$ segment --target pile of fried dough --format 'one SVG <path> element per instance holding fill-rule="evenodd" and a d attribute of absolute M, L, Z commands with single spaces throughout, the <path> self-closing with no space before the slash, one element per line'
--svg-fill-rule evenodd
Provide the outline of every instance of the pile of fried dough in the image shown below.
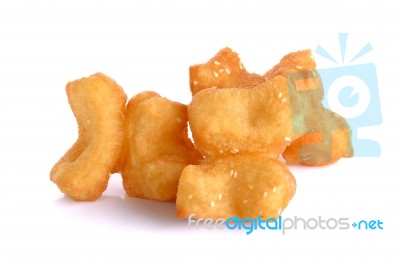
<path fill-rule="evenodd" d="M 128 196 L 163 201 L 176 201 L 177 217 L 184 218 L 192 214 L 199 218 L 228 218 L 236 216 L 243 218 L 252 218 L 260 216 L 265 219 L 279 216 L 286 207 L 295 193 L 296 183 L 286 164 L 300 164 L 314 166 L 330 164 L 344 157 L 351 157 L 353 153 L 351 142 L 351 130 L 343 117 L 323 107 L 321 102 L 324 95 L 321 81 L 310 50 L 294 52 L 283 57 L 279 63 L 262 76 L 247 72 L 236 53 L 225 47 L 206 63 L 190 66 L 190 87 L 193 97 L 188 106 L 167 99 L 151 91 L 139 93 L 127 102 L 127 97 L 123 90 L 114 80 L 100 73 L 68 83 L 66 89 L 69 103 L 79 125 L 79 136 L 77 141 L 55 165 L 51 171 L 50 177 L 63 193 L 77 201 L 92 201 L 98 199 L 105 190 L 111 174 L 121 172 L 124 188 Z M 188 122 L 193 136 L 194 145 L 188 136 Z"/>

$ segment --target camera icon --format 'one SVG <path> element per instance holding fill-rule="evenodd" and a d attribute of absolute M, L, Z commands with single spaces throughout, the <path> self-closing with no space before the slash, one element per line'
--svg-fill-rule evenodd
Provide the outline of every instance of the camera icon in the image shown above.
<path fill-rule="evenodd" d="M 325 93 L 323 103 L 325 107 L 339 114 L 345 118 L 349 124 L 352 130 L 352 141 L 355 157 L 379 157 L 381 153 L 381 146 L 377 141 L 369 139 L 358 139 L 358 129 L 364 127 L 380 125 L 382 122 L 382 116 L 379 95 L 376 68 L 373 63 L 368 63 L 359 65 L 339 66 L 334 68 L 318 69 Z M 317 49 L 316 53 L 321 54 Z M 347 40 L 347 33 L 345 35 Z"/>

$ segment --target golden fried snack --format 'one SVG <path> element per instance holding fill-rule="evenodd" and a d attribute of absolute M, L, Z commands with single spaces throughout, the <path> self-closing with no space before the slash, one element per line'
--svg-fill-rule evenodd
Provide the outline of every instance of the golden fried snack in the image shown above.
<path fill-rule="evenodd" d="M 50 178 L 59 188 L 64 193 L 75 200 L 86 201 L 90 201 L 95 200 L 101 196 L 102 192 L 106 189 L 110 175 L 118 163 L 124 136 L 124 108 L 127 98 L 123 90 L 115 81 L 103 74 L 98 73 L 89 77 L 80 79 L 67 84 L 66 91 L 71 108 L 77 120 L 79 131 L 79 136 L 77 141 L 70 149 L 55 165 L 51 171 Z"/>
<path fill-rule="evenodd" d="M 240 60 L 239 56 L 229 48 L 225 48 L 221 50 L 211 59 L 207 63 L 191 66 L 189 70 L 190 76 L 190 86 L 192 95 L 194 95 L 201 90 L 214 87 L 221 88 L 253 87 L 265 82 L 265 79 L 261 76 L 257 74 L 252 74 L 246 71 Z"/>
<path fill-rule="evenodd" d="M 113 172 L 116 173 L 120 173 L 124 167 L 126 158 L 128 153 L 128 146 L 129 142 L 127 138 L 127 136 L 125 133 L 124 140 L 124 141 L 122 146 L 120 155 L 114 167 L 113 168 Z M 156 92 L 150 91 L 147 91 L 140 93 L 135 96 L 135 102 L 141 102 L 141 101 L 155 96 L 159 96 Z M 124 128 L 126 131 L 127 125 L 126 116 L 124 118 Z M 124 115 L 126 115 L 126 111 L 126 107 L 124 107 Z"/>
<path fill-rule="evenodd" d="M 280 62 L 264 75 L 266 79 L 271 79 L 277 76 L 282 76 L 286 77 L 288 81 L 292 118 L 294 127 L 293 132 L 299 138 L 294 140 L 283 154 L 283 156 L 289 164 L 320 165 L 329 164 L 334 162 L 341 158 L 353 156 L 353 150 L 351 142 L 351 129 L 343 117 L 323 107 L 321 102 L 324 96 L 322 84 L 319 74 L 316 70 L 316 66 L 310 50 L 305 50 L 288 54 L 282 58 Z"/>
<path fill-rule="evenodd" d="M 129 196 L 164 201 L 175 201 L 178 183 L 181 174 L 184 167 L 189 164 L 197 164 L 203 158 L 188 138 L 187 127 L 187 123 L 186 106 L 161 97 L 157 94 L 153 92 L 143 92 L 132 98 L 129 102 L 127 108 L 127 138 L 128 142 L 126 162 L 122 172 L 123 183 L 125 190 Z"/>
<path fill-rule="evenodd" d="M 233 154 L 242 152 L 253 153 L 260 153 L 273 157 L 277 157 L 290 143 L 293 137 L 286 79 L 282 77 L 276 77 L 254 88 L 206 89 L 196 94 L 188 107 L 188 116 L 194 140 L 199 151 L 206 157 L 217 156 L 224 156 L 231 153 Z"/>
<path fill-rule="evenodd" d="M 228 218 L 236 216 L 243 218 L 254 218 L 260 216 L 264 219 L 274 217 L 278 217 L 288 204 L 295 192 L 296 187 L 296 183 L 294 178 L 287 168 L 285 164 L 277 160 L 257 155 L 228 155 L 223 158 L 214 158 L 201 165 L 190 165 L 185 168 L 180 179 L 177 197 L 177 218 L 185 218 L 194 213 L 194 218 Z"/>

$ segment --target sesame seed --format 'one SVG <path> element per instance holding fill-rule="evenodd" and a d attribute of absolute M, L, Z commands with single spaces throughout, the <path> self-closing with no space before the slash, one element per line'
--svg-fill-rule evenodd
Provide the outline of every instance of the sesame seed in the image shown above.
<path fill-rule="evenodd" d="M 280 215 L 282 211 L 282 208 L 279 208 L 278 211 L 278 215 Z"/>
<path fill-rule="evenodd" d="M 221 200 L 222 198 L 222 194 L 221 193 L 218 195 L 218 199 Z"/>
<path fill-rule="evenodd" d="M 191 200 L 193 196 L 193 194 L 189 194 L 191 195 L 188 195 L 188 199 Z"/>
<path fill-rule="evenodd" d="M 213 72 L 214 77 L 218 78 L 219 76 L 218 72 L 213 71 L 215 72 Z"/>
<path fill-rule="evenodd" d="M 230 177 L 232 177 L 234 175 L 234 171 L 232 169 L 230 172 Z"/>
<path fill-rule="evenodd" d="M 253 186 L 252 185 L 248 185 L 249 188 L 252 189 L 253 189 Z"/>
<path fill-rule="evenodd" d="M 240 70 L 244 69 L 243 68 L 243 66 L 240 62 Z"/>
<path fill-rule="evenodd" d="M 223 154 L 224 151 L 221 149 L 220 148 L 219 153 Z"/>
<path fill-rule="evenodd" d="M 246 198 L 244 201 L 243 199 L 243 204 L 246 204 L 248 202 Z"/>
<path fill-rule="evenodd" d="M 194 86 L 198 85 L 198 81 L 193 81 L 193 85 L 196 85 Z"/>
<path fill-rule="evenodd" d="M 296 66 L 296 68 L 301 70 L 303 67 L 301 66 Z"/>
<path fill-rule="evenodd" d="M 277 191 L 277 188 L 275 187 L 274 186 L 272 191 L 275 192 Z"/>
<path fill-rule="evenodd" d="M 236 178 L 237 178 L 238 174 L 235 170 L 233 173 L 233 177 Z"/>
<path fill-rule="evenodd" d="M 225 68 L 225 72 L 229 75 L 230 75 L 230 69 L 229 68 Z"/>
<path fill-rule="evenodd" d="M 221 63 L 218 61 L 217 61 L 212 62 L 216 65 L 220 65 Z"/>
<path fill-rule="evenodd" d="M 282 96 L 283 95 L 282 92 L 279 92 L 278 95 L 279 100 Z"/>
<path fill-rule="evenodd" d="M 239 149 L 235 148 L 234 150 L 233 148 L 230 152 L 233 154 L 234 154 L 239 152 Z"/>
<path fill-rule="evenodd" d="M 87 121 L 88 125 L 90 122 L 89 118 Z"/>
<path fill-rule="evenodd" d="M 286 99 L 286 97 L 283 97 L 281 100 L 282 103 L 285 103 Z"/>
<path fill-rule="evenodd" d="M 226 70 L 222 69 L 217 70 L 220 72 L 218 73 L 222 73 Z"/>
<path fill-rule="evenodd" d="M 211 207 L 215 208 L 213 207 L 215 207 L 215 202 L 213 201 L 211 201 Z"/>
<path fill-rule="evenodd" d="M 177 122 L 182 122 L 182 119 L 178 117 L 176 119 Z"/>
<path fill-rule="evenodd" d="M 284 140 L 290 142 L 292 139 L 290 137 L 286 136 L 285 138 L 284 136 Z"/>
<path fill-rule="evenodd" d="M 266 190 L 263 194 L 263 196 L 265 199 L 268 195 L 268 192 Z"/>

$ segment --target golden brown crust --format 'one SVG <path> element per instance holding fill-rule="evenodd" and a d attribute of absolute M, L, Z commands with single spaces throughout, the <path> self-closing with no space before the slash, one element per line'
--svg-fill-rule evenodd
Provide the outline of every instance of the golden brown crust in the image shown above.
<path fill-rule="evenodd" d="M 288 102 L 288 95 L 286 81 L 283 77 L 277 77 L 254 88 L 207 89 L 200 92 L 193 97 L 192 101 L 188 107 L 188 114 L 190 125 L 196 145 L 200 152 L 206 157 L 217 156 L 221 156 L 232 153 L 259 153 L 276 157 L 278 154 L 282 153 L 293 137 L 290 114 L 290 108 Z"/>
<path fill-rule="evenodd" d="M 81 79 L 68 83 L 66 89 L 69 102 L 72 110 L 77 120 L 79 131 L 79 136 L 77 141 L 70 149 L 55 165 L 51 171 L 50 176 L 51 180 L 58 186 L 61 191 L 75 200 L 95 200 L 101 196 L 102 192 L 106 189 L 109 177 L 116 166 L 121 152 L 121 147 L 124 136 L 124 128 L 123 124 L 124 116 L 124 108 L 126 101 L 126 96 L 122 89 L 115 81 L 103 74 L 98 73 L 89 77 Z"/>
<path fill-rule="evenodd" d="M 215 87 L 218 88 L 228 88 L 249 87 L 253 87 L 262 83 L 266 80 L 260 75 L 247 72 L 243 66 L 237 53 L 233 52 L 230 48 L 224 48 L 218 52 L 215 56 L 205 63 L 191 66 L 189 70 L 190 78 L 190 86 L 192 94 L 193 95 L 204 89 Z"/>
<path fill-rule="evenodd" d="M 264 75 L 266 79 L 270 79 L 275 77 L 279 75 L 282 76 L 286 76 L 290 73 L 294 73 L 304 71 L 311 71 L 316 70 L 316 66 L 314 58 L 313 58 L 311 50 L 307 49 L 308 50 L 303 50 L 295 52 L 290 53 L 284 56 L 278 64 L 277 64 Z"/>
<path fill-rule="evenodd" d="M 264 219 L 274 217 L 278 217 L 288 204 L 295 193 L 296 185 L 295 179 L 284 164 L 278 160 L 258 155 L 230 155 L 223 158 L 214 158 L 200 165 L 189 165 L 183 171 L 179 184 L 177 199 L 177 218 L 186 218 L 191 214 L 195 214 L 194 218 L 228 218 L 236 216 L 243 218 L 254 218 L 260 216 Z"/>
<path fill-rule="evenodd" d="M 193 66 L 190 69 L 190 85 L 193 95 L 207 88 L 253 88 L 267 81 L 279 76 L 283 76 L 288 80 L 288 84 L 293 84 L 298 92 L 310 90 L 315 90 L 311 98 L 307 100 L 303 100 L 298 93 L 293 92 L 295 99 L 290 101 L 292 117 L 290 121 L 295 121 L 293 128 L 294 135 L 299 139 L 293 141 L 290 150 L 284 153 L 284 157 L 288 159 L 288 164 L 299 163 L 306 165 L 320 165 L 332 163 L 343 157 L 351 157 L 353 153 L 351 142 L 351 131 L 348 125 L 340 115 L 335 116 L 341 120 L 330 120 L 332 112 L 322 107 L 323 91 L 321 81 L 316 70 L 316 65 L 311 50 L 303 50 L 287 54 L 282 58 L 280 62 L 262 76 L 255 74 L 250 74 L 246 71 L 241 63 L 238 55 L 229 48 L 224 48 L 206 63 Z M 303 141 L 314 143 L 318 143 L 317 139 L 311 140 L 318 135 L 312 134 L 315 130 L 323 133 L 324 136 L 329 135 L 333 137 L 332 143 L 325 142 L 319 146 L 307 146 L 307 156 L 304 155 L 298 156 L 306 143 Z M 329 156 L 325 156 L 322 160 L 320 155 L 321 147 L 327 150 L 331 150 L 333 156 L 331 161 L 326 161 Z M 209 146 L 209 143 L 203 145 L 200 139 L 197 144 L 204 155 L 208 156 L 211 153 L 206 149 L 202 149 L 203 146 Z M 340 131 L 348 135 L 343 136 L 331 135 L 335 131 Z M 299 119 L 303 122 L 303 126 L 297 126 Z M 210 146 L 210 150 L 215 150 L 216 146 Z M 309 161 L 301 161 L 306 157 Z M 229 74 L 223 68 L 228 68 Z M 302 133 L 295 129 L 297 128 L 301 129 Z M 294 159 L 295 153 L 297 157 Z"/>
<path fill-rule="evenodd" d="M 136 105 L 133 103 L 139 103 L 147 99 L 154 97 L 159 96 L 156 92 L 150 91 L 145 91 L 136 95 L 134 99 L 132 98 L 128 104 L 124 108 L 123 115 L 124 113 L 124 122 L 123 120 L 124 126 L 124 131 L 126 134 L 126 130 L 128 122 L 126 118 L 127 112 L 127 108 L 128 106 L 132 106 Z M 128 153 L 127 148 L 128 150 L 128 141 L 127 136 L 125 133 L 124 138 L 124 140 L 122 146 L 120 155 L 115 165 L 114 165 L 112 173 L 120 173 L 124 167 L 126 158 Z"/>
<path fill-rule="evenodd" d="M 179 178 L 184 167 L 189 164 L 198 163 L 202 157 L 188 138 L 187 131 L 187 123 L 186 106 L 161 97 L 157 94 L 153 92 L 142 92 L 131 99 L 128 104 L 127 109 L 127 138 L 128 142 L 127 151 L 127 158 L 122 172 L 123 184 L 128 196 L 165 201 L 174 201 L 176 198 L 177 187 Z"/>

